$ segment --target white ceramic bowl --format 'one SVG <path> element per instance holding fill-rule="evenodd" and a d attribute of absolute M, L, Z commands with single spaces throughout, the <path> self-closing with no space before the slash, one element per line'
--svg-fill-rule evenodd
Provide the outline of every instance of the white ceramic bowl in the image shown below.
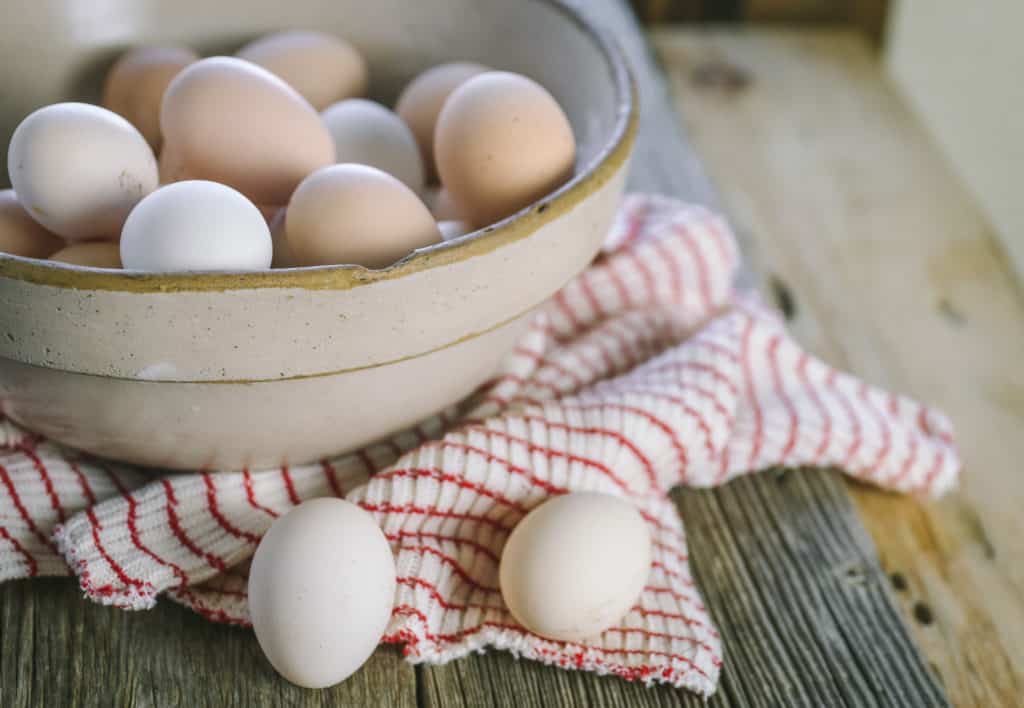
<path fill-rule="evenodd" d="M 534 77 L 550 89 L 569 115 L 578 141 L 577 174 L 569 183 L 521 212 L 478 232 L 416 252 L 387 270 L 336 266 L 231 274 L 154 275 L 107 271 L 0 255 L 0 401 L 7 416 L 42 434 L 93 453 L 135 463 L 180 469 L 260 467 L 307 461 L 358 447 L 425 417 L 469 394 L 487 378 L 523 331 L 532 310 L 588 264 L 600 246 L 621 195 L 636 128 L 635 99 L 624 61 L 605 36 L 555 0 L 287 0 L 106 0 L 102 3 L 15 1 L 5 4 L 0 40 L 0 145 L 6 145 L 19 119 L 41 105 L 68 99 L 95 101 L 104 71 L 124 47 L 145 42 L 184 42 L 208 54 L 229 52 L 262 32 L 292 27 L 333 31 L 355 43 L 369 60 L 375 97 L 389 103 L 408 80 L 424 67 L 450 60 L 471 60 Z"/>

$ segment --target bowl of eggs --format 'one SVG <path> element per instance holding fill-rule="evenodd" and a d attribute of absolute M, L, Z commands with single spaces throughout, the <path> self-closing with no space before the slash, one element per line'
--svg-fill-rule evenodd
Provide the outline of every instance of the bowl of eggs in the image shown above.
<path fill-rule="evenodd" d="M 355 0 L 209 3 L 196 0 L 109 0 L 100 8 L 19 0 L 0 32 L 0 55 L 33 59 L 0 63 L 0 267 L 0 403 L 4 415 L 50 438 L 94 454 L 139 464 L 177 469 L 262 467 L 300 463 L 357 448 L 431 415 L 470 394 L 489 378 L 528 325 L 532 312 L 593 259 L 614 216 L 636 132 L 635 96 L 623 58 L 604 33 L 557 0 L 379 0 L 370 8 Z"/>

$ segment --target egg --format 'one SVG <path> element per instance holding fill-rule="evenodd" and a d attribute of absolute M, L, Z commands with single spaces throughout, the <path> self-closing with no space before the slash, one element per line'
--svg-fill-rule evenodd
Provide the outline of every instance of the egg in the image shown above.
<path fill-rule="evenodd" d="M 257 206 L 269 226 L 284 207 L 274 205 L 262 205 L 257 205 Z"/>
<path fill-rule="evenodd" d="M 428 209 L 410 189 L 391 175 L 373 167 L 347 163 L 319 170 L 304 180 L 295 191 L 286 211 L 286 233 L 291 254 L 298 265 L 337 264 L 358 264 L 370 268 L 385 268 L 417 248 L 440 242 L 441 235 Z"/>
<path fill-rule="evenodd" d="M 110 241 L 87 241 L 74 243 L 51 255 L 49 260 L 78 265 L 99 268 L 121 269 L 122 265 L 118 244 Z"/>
<path fill-rule="evenodd" d="M 404 88 L 396 103 L 395 111 L 410 128 L 419 146 L 428 175 L 431 180 L 437 179 L 433 145 L 435 128 L 438 116 L 447 98 L 456 88 L 467 80 L 490 69 L 482 65 L 470 62 L 453 62 L 435 66 L 419 74 Z"/>
<path fill-rule="evenodd" d="M 23 120 L 16 129 L 9 145 L 8 164 L 10 180 L 19 200 L 31 216 L 50 231 L 68 240 L 85 240 L 99 238 L 117 238 L 126 217 L 137 202 L 157 187 L 158 180 L 157 163 L 150 147 L 138 130 L 122 117 L 104 108 L 80 103 L 60 103 L 38 109 Z"/>
<path fill-rule="evenodd" d="M 502 552 L 499 567 L 500 591 L 507 607 L 518 622 L 532 632 L 550 639 L 573 642 L 594 638 L 621 621 L 638 599 L 647 582 L 651 561 L 651 539 L 647 525 L 635 507 L 621 498 L 594 492 L 578 492 L 552 498 L 529 512 L 513 529 Z"/>
<path fill-rule="evenodd" d="M 276 268 L 285 268 L 294 266 L 295 262 L 290 249 L 286 235 L 285 228 L 285 224 L 286 208 L 281 207 L 276 213 L 269 222 L 269 226 L 271 234 L 273 254 L 271 267 Z"/>
<path fill-rule="evenodd" d="M 165 145 L 188 178 L 216 181 L 233 187 L 257 204 L 286 204 L 296 185 L 308 174 L 335 161 L 333 142 L 319 115 L 305 99 L 278 77 L 255 64 L 233 57 L 213 57 L 196 62 L 177 75 L 165 93 L 161 114 Z"/>
<path fill-rule="evenodd" d="M 64 241 L 48 231 L 29 216 L 18 200 L 13 189 L 0 190 L 0 253 L 35 258 L 46 258 L 64 247 Z"/>
<path fill-rule="evenodd" d="M 154 272 L 261 270 L 269 268 L 272 260 L 272 243 L 269 229 L 263 215 L 255 205 L 234 189 L 217 183 L 200 180 L 186 180 L 161 187 L 139 203 L 126 220 L 120 242 L 121 258 L 126 269 Z"/>
<path fill-rule="evenodd" d="M 199 59 L 198 55 L 189 48 L 178 46 L 142 46 L 127 51 L 114 64 L 107 75 L 103 90 L 102 105 L 124 117 L 135 126 L 155 150 L 160 147 L 162 137 L 160 129 L 160 110 L 164 93 L 173 78 L 184 68 Z"/>
<path fill-rule="evenodd" d="M 341 499 L 323 498 L 304 502 L 275 521 L 257 547 L 249 572 L 248 597 L 251 619 L 258 643 L 274 668 L 288 680 L 302 687 L 320 688 L 339 683 L 356 671 L 373 653 L 390 621 L 396 587 L 396 569 L 389 543 L 371 515 L 357 506 Z"/>
<path fill-rule="evenodd" d="M 443 187 L 427 189 L 424 193 L 424 200 L 430 210 L 436 219 L 440 221 L 454 221 L 461 220 L 456 206 L 447 191 Z"/>
<path fill-rule="evenodd" d="M 184 166 L 183 159 L 179 151 L 170 146 L 164 145 L 160 152 L 158 160 L 158 175 L 160 184 L 166 184 L 187 179 Z"/>
<path fill-rule="evenodd" d="M 567 181 L 573 174 L 575 155 L 575 139 L 566 115 L 551 94 L 537 82 L 523 76 L 506 72 L 486 72 L 464 82 L 449 96 L 438 119 L 435 136 L 435 153 L 441 181 L 464 217 L 478 228 L 506 217 L 548 194 Z"/>
<path fill-rule="evenodd" d="M 442 236 L 443 240 L 447 241 L 469 233 L 473 230 L 471 226 L 465 222 L 454 220 L 443 220 L 437 222 L 437 226 Z"/>
<path fill-rule="evenodd" d="M 322 118 L 334 141 L 337 162 L 363 164 L 378 168 L 394 176 L 416 192 L 422 191 L 424 184 L 424 171 L 422 159 L 415 139 L 406 124 L 394 113 L 382 105 L 369 100 L 356 98 L 335 103 L 322 113 Z"/>
<path fill-rule="evenodd" d="M 368 81 L 367 65 L 360 53 L 348 42 L 323 32 L 291 30 L 271 34 L 251 42 L 237 52 L 238 57 L 259 65 L 273 73 L 289 84 L 319 111 L 339 100 L 364 95 Z"/>

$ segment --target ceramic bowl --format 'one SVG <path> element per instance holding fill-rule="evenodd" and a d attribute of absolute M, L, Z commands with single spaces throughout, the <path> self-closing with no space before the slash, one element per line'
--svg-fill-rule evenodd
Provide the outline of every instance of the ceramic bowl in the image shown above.
<path fill-rule="evenodd" d="M 14 1 L 0 27 L 0 145 L 6 145 L 17 123 L 34 108 L 61 100 L 96 101 L 103 73 L 124 47 L 145 42 L 183 42 L 207 54 L 228 53 L 258 34 L 283 28 L 315 28 L 343 35 L 366 53 L 376 98 L 390 104 L 402 86 L 420 70 L 443 61 L 470 60 L 531 76 L 547 86 L 567 112 L 578 140 L 577 176 L 556 192 L 501 222 L 457 240 L 422 249 L 386 270 L 336 266 L 243 273 L 157 275 L 92 269 L 0 255 L 0 397 L 5 415 L 41 434 L 95 454 L 135 463 L 176 469 L 264 467 L 303 462 L 355 448 L 409 425 L 470 394 L 487 379 L 526 327 L 533 310 L 588 264 L 598 249 L 620 199 L 636 126 L 635 100 L 624 60 L 603 33 L 554 0 L 287 0 L 106 0 L 102 3 Z"/>

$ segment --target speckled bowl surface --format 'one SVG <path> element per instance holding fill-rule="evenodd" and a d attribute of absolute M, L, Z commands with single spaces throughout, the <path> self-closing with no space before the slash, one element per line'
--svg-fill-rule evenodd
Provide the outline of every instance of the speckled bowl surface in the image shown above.
<path fill-rule="evenodd" d="M 486 380 L 525 328 L 533 310 L 586 265 L 599 248 L 621 195 L 636 126 L 635 102 L 624 61 L 605 36 L 555 0 L 375 0 L 371 5 L 358 0 L 106 0 L 102 4 L 15 0 L 0 28 L 0 144 L 6 145 L 20 118 L 39 106 L 62 100 L 96 100 L 104 71 L 124 47 L 145 42 L 184 42 L 208 54 L 230 52 L 252 37 L 279 28 L 317 28 L 344 36 L 364 51 L 371 68 L 374 97 L 388 103 L 417 71 L 443 61 L 470 60 L 529 75 L 549 88 L 568 113 L 578 140 L 577 176 L 556 192 L 501 222 L 451 242 L 423 249 L 384 271 L 339 265 L 244 273 L 159 275 L 99 270 L 0 255 L 0 401 L 7 416 L 47 436 L 97 454 L 135 463 L 181 469 L 260 467 L 307 461 L 358 447 L 427 416 L 464 397 Z"/>

